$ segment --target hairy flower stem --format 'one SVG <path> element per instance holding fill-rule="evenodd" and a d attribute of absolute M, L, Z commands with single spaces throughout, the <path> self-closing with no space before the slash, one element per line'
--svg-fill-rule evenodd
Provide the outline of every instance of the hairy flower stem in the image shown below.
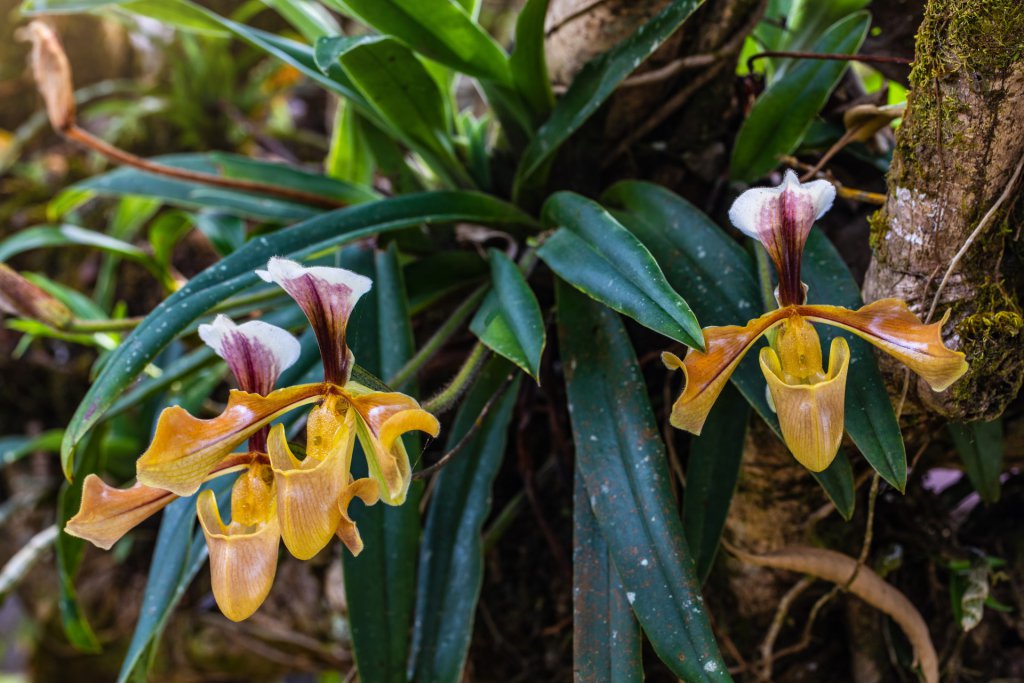
<path fill-rule="evenodd" d="M 424 402 L 422 406 L 424 410 L 435 415 L 442 414 L 453 408 L 459 399 L 469 388 L 490 353 L 483 344 L 478 342 L 474 347 L 459 370 L 448 385 L 434 396 Z"/>

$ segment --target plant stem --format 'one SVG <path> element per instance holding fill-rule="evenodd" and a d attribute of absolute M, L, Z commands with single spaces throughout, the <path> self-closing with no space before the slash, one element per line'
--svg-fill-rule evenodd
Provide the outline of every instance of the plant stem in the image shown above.
<path fill-rule="evenodd" d="M 131 317 L 133 318 L 89 320 L 74 319 L 64 326 L 63 331 L 75 333 L 91 334 L 95 333 L 129 331 L 135 328 L 143 319 L 139 317 Z"/>
<path fill-rule="evenodd" d="M 450 410 L 469 387 L 489 355 L 488 349 L 478 342 L 474 347 L 459 370 L 448 385 L 434 396 L 424 402 L 422 406 L 424 410 L 434 414 L 441 414 Z"/>
<path fill-rule="evenodd" d="M 426 362 L 435 355 L 439 348 L 447 342 L 476 308 L 488 290 L 489 285 L 482 285 L 472 292 L 467 299 L 454 310 L 449 317 L 424 344 L 421 349 L 387 381 L 388 386 L 400 388 L 419 371 Z"/>
<path fill-rule="evenodd" d="M 914 61 L 910 59 L 896 56 L 862 55 L 835 54 L 792 51 L 765 51 L 753 55 L 747 59 L 747 71 L 753 73 L 752 64 L 758 59 L 770 57 L 779 57 L 801 59 L 841 61 L 853 61 L 867 63 L 883 63 L 911 65 Z"/>

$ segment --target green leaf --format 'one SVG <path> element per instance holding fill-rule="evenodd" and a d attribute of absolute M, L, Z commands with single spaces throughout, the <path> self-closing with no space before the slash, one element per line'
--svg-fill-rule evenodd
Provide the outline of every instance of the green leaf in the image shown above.
<path fill-rule="evenodd" d="M 703 348 L 703 340 L 700 326 L 686 301 L 668 283 L 660 267 L 646 247 L 598 204 L 573 193 L 562 192 L 554 195 L 545 203 L 542 213 L 544 224 L 551 227 L 562 226 L 542 244 L 537 253 L 548 266 L 563 279 L 598 301 L 634 319 L 659 333 L 693 347 Z"/>
<path fill-rule="evenodd" d="M 339 99 L 336 110 L 329 153 L 324 165 L 329 176 L 345 181 L 369 186 L 373 182 L 374 160 L 370 145 L 364 137 L 362 129 L 364 125 L 358 112 L 344 99 Z"/>
<path fill-rule="evenodd" d="M 659 658 L 674 674 L 689 682 L 730 680 L 703 608 L 699 584 L 670 486 L 667 458 L 632 345 L 619 317 L 559 281 L 557 292 L 560 346 L 566 371 L 567 393 L 576 451 L 576 468 L 583 478 L 591 507 L 638 620 Z"/>
<path fill-rule="evenodd" d="M 511 76 L 506 55 L 499 45 L 475 22 L 465 8 L 452 0 L 345 0 L 345 4 L 365 23 L 405 43 L 421 54 L 467 75 L 511 85 Z"/>
<path fill-rule="evenodd" d="M 450 137 L 450 126 L 442 93 L 436 81 L 412 51 L 397 40 L 380 36 L 365 36 L 356 38 L 344 37 L 326 38 L 318 41 L 315 56 L 318 66 L 326 70 L 338 62 L 368 104 L 387 125 L 394 135 L 420 154 L 433 170 L 447 179 L 462 181 L 468 179 L 457 158 Z"/>
<path fill-rule="evenodd" d="M 264 4 L 270 6 L 290 24 L 308 41 L 312 43 L 321 37 L 341 34 L 341 28 L 333 16 L 322 6 L 311 0 L 263 0 Z"/>
<path fill-rule="evenodd" d="M 156 265 L 147 253 L 135 246 L 102 233 L 71 225 L 39 226 L 18 231 L 0 243 L 0 262 L 5 262 L 15 255 L 35 249 L 68 246 L 82 246 L 95 248 L 124 257 L 130 260 L 152 266 Z"/>
<path fill-rule="evenodd" d="M 34 452 L 46 452 L 59 453 L 60 444 L 63 434 L 63 429 L 52 429 L 33 437 L 27 436 L 14 436 L 0 437 L 0 467 L 5 467 Z"/>
<path fill-rule="evenodd" d="M 711 411 L 701 434 L 691 439 L 683 501 L 683 521 L 687 542 L 693 553 L 697 577 L 702 585 L 710 574 L 739 474 L 750 407 L 744 397 L 730 383 L 722 392 Z"/>
<path fill-rule="evenodd" d="M 75 445 L 100 419 L 117 398 L 159 351 L 191 323 L 224 299 L 257 283 L 255 269 L 262 268 L 271 256 L 302 257 L 371 236 L 423 224 L 468 222 L 486 225 L 531 224 L 533 220 L 511 205 L 488 196 L 469 192 L 433 192 L 401 196 L 330 212 L 256 239 L 198 275 L 154 309 L 116 350 L 88 392 L 68 425 L 62 449 L 62 464 L 69 473 Z"/>
<path fill-rule="evenodd" d="M 582 478 L 577 471 L 574 496 L 573 571 L 573 647 L 575 680 L 597 683 L 641 683 L 644 679 L 642 660 L 642 635 L 590 504 Z"/>
<path fill-rule="evenodd" d="M 699 209 L 665 188 L 641 181 L 623 181 L 612 187 L 602 198 L 608 205 L 623 208 L 614 215 L 649 248 L 663 269 L 669 282 L 693 304 L 700 319 L 709 325 L 741 324 L 762 314 L 763 306 L 754 265 L 749 255 Z M 732 375 L 731 380 L 758 414 L 781 439 L 781 430 L 776 416 L 767 403 L 764 379 L 757 362 L 757 346 L 751 349 Z M 829 470 L 814 475 L 845 519 L 852 517 L 854 499 L 851 469 L 842 450 Z"/>
<path fill-rule="evenodd" d="M 470 330 L 490 349 L 512 361 L 539 382 L 540 362 L 546 339 L 544 323 L 539 304 L 518 266 L 499 250 L 490 249 L 490 259 L 493 290 L 484 301 L 470 325 Z"/>
<path fill-rule="evenodd" d="M 509 426 L 519 386 L 518 377 L 503 391 L 506 380 L 514 370 L 505 360 L 495 358 L 486 365 L 460 406 L 446 443 L 447 450 L 461 441 L 474 426 L 487 402 L 503 390 L 473 435 L 436 478 L 420 550 L 412 649 L 406 676 L 411 683 L 457 683 L 461 680 L 472 634 L 475 613 L 483 578 L 482 526 L 491 508 L 491 487 L 503 459 Z"/>
<path fill-rule="evenodd" d="M 382 683 L 405 683 L 405 667 L 408 657 L 416 578 L 416 560 L 420 530 L 419 506 L 423 488 L 420 482 L 413 482 L 406 503 L 395 508 L 382 503 L 369 507 L 353 501 L 350 512 L 366 545 L 358 558 L 342 549 L 345 583 L 354 653 L 360 680 Z M 345 250 L 342 265 L 374 279 L 374 286 L 361 300 L 349 324 L 348 333 L 353 350 L 361 365 L 377 376 L 390 377 L 412 356 L 414 345 L 397 250 L 393 245 L 388 251 L 375 254 L 372 250 L 355 247 Z M 358 454 L 354 460 L 353 477 L 368 476 L 364 458 Z M 419 451 L 418 440 L 405 436 L 405 446 L 413 455 Z"/>
<path fill-rule="evenodd" d="M 823 348 L 829 348 L 833 338 L 842 335 L 847 339 L 851 354 L 845 401 L 845 429 L 864 457 L 883 479 L 901 492 L 905 490 L 907 475 L 906 453 L 901 431 L 871 345 L 859 337 L 831 326 L 815 325 Z M 837 305 L 855 310 L 863 305 L 858 286 L 835 248 L 820 230 L 814 229 L 810 234 L 803 255 L 803 280 L 808 286 L 808 303 Z"/>
<path fill-rule="evenodd" d="M 20 9 L 22 13 L 29 16 L 38 14 L 55 13 L 63 14 L 89 11 L 107 7 L 118 7 L 126 11 L 152 18 L 180 29 L 212 36 L 223 36 L 227 32 L 216 22 L 211 20 L 206 13 L 186 4 L 167 0 L 24 0 Z"/>
<path fill-rule="evenodd" d="M 208 211 L 200 211 L 194 218 L 195 226 L 209 241 L 220 256 L 227 256 L 243 246 L 246 240 L 246 226 L 244 220 L 238 216 L 213 210 Z"/>
<path fill-rule="evenodd" d="M 737 136 L 733 151 L 730 170 L 732 179 L 748 182 L 758 179 L 778 165 L 780 156 L 793 152 L 797 147 L 847 67 L 847 62 L 809 59 L 801 62 L 763 92 L 755 103 Z M 815 43 L 812 51 L 818 53 L 853 54 L 858 50 L 866 35 L 870 22 L 870 13 L 858 12 L 836 23 Z"/>
<path fill-rule="evenodd" d="M 811 50 L 815 42 L 835 23 L 847 16 L 869 5 L 869 0 L 832 0 L 828 3 L 817 0 L 795 0 L 790 10 L 782 36 L 784 41 L 776 48 L 764 48 L 803 52 Z M 778 79 L 795 64 L 800 63 L 793 59 L 775 59 L 777 66 L 773 74 L 773 80 Z"/>
<path fill-rule="evenodd" d="M 986 503 L 996 503 L 1000 496 L 1000 478 L 1004 454 L 1002 420 L 996 420 L 990 422 L 948 423 L 947 427 L 963 463 L 969 479 L 975 489 Z"/>
<path fill-rule="evenodd" d="M 86 180 L 71 187 L 74 192 L 86 191 L 103 195 L 137 195 L 157 198 L 171 204 L 188 208 L 208 208 L 251 218 L 273 221 L 301 220 L 322 213 L 322 209 L 257 194 L 222 188 L 150 174 L 133 168 L 124 167 Z M 178 168 L 255 180 L 268 180 L 276 184 L 295 188 L 354 204 L 372 201 L 377 197 L 370 191 L 324 177 L 277 164 L 254 161 L 223 154 L 184 154 L 155 157 L 153 161 Z"/>
<path fill-rule="evenodd" d="M 164 509 L 139 614 L 139 618 L 117 679 L 117 683 L 125 683 L 136 675 L 143 679 L 153 660 L 159 639 L 170 616 L 186 590 L 206 561 L 208 553 L 205 539 L 201 531 L 196 530 L 196 501 L 201 491 L 192 496 L 174 501 Z M 210 489 L 216 493 L 219 509 L 229 516 L 231 487 L 236 477 L 227 476 L 203 485 L 203 490 Z"/>
<path fill-rule="evenodd" d="M 536 125 L 540 125 L 550 114 L 554 103 L 554 97 L 547 67 L 544 45 L 545 35 L 544 26 L 549 0 L 528 0 L 523 6 L 516 21 L 515 38 L 515 49 L 509 59 L 509 64 L 514 82 L 517 90 L 530 109 Z"/>
<path fill-rule="evenodd" d="M 672 0 L 663 10 L 632 35 L 621 42 L 608 52 L 588 62 L 575 78 L 566 93 L 556 104 L 549 119 L 539 130 L 523 154 L 516 171 L 513 194 L 517 198 L 546 183 L 546 171 L 554 154 L 612 94 L 621 82 L 641 64 L 664 41 L 673 34 L 700 4 L 703 0 Z"/>
<path fill-rule="evenodd" d="M 445 250 L 405 265 L 405 279 L 407 283 L 410 308 L 413 313 L 421 312 L 443 298 L 458 291 L 479 283 L 488 271 L 487 264 L 475 252 Z"/>

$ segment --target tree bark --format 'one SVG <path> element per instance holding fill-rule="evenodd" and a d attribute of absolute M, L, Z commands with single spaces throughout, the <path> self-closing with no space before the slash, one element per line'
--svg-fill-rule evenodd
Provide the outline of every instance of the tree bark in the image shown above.
<path fill-rule="evenodd" d="M 966 375 L 942 395 L 931 392 L 923 382 L 913 378 L 906 407 L 929 409 L 956 421 L 994 419 L 1017 394 L 1024 379 L 1024 338 L 1020 302 L 1021 283 L 1019 242 L 1021 179 L 1008 186 L 1024 153 L 1024 7 L 1019 0 L 930 0 L 919 32 L 907 112 L 900 130 L 889 175 L 886 205 L 872 218 L 873 259 L 863 287 L 866 301 L 892 296 L 905 299 L 919 315 L 937 320 L 948 310 L 951 314 L 943 329 L 943 338 L 965 353 L 971 368 Z M 898 392 L 902 386 L 903 372 L 886 359 L 882 362 Z M 953 267 L 954 259 L 995 205 L 996 209 Z M 939 289 L 949 270 L 948 281 Z"/>

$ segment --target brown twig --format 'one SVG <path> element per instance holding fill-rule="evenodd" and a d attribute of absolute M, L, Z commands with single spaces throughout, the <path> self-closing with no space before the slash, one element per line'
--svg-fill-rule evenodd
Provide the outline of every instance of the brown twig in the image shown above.
<path fill-rule="evenodd" d="M 300 203 L 327 208 L 343 208 L 349 205 L 346 202 L 316 194 L 256 181 L 230 178 L 213 174 L 186 170 L 151 161 L 135 155 L 112 145 L 72 123 L 60 133 L 67 138 L 97 152 L 112 161 L 154 174 L 190 182 L 272 196 Z"/>
<path fill-rule="evenodd" d="M 455 445 L 448 451 L 434 464 L 411 474 L 413 479 L 423 479 L 444 467 L 474 438 L 496 402 L 503 397 L 505 391 L 512 382 L 515 376 L 511 372 L 502 383 L 494 394 L 485 404 L 471 426 Z"/>
<path fill-rule="evenodd" d="M 760 647 L 761 660 L 758 675 L 761 680 L 770 681 L 775 657 L 773 653 L 774 645 L 780 632 L 790 608 L 797 598 L 812 585 L 815 579 L 809 576 L 804 576 L 786 592 L 780 601 L 767 633 Z"/>
<path fill-rule="evenodd" d="M 843 61 L 853 61 L 865 63 L 899 64 L 908 65 L 912 64 L 913 60 L 907 58 L 891 56 L 853 55 L 826 53 L 819 53 L 795 51 L 764 51 L 750 56 L 747 61 L 747 72 L 753 72 L 752 66 L 754 61 L 763 58 L 778 57 L 800 59 Z"/>

